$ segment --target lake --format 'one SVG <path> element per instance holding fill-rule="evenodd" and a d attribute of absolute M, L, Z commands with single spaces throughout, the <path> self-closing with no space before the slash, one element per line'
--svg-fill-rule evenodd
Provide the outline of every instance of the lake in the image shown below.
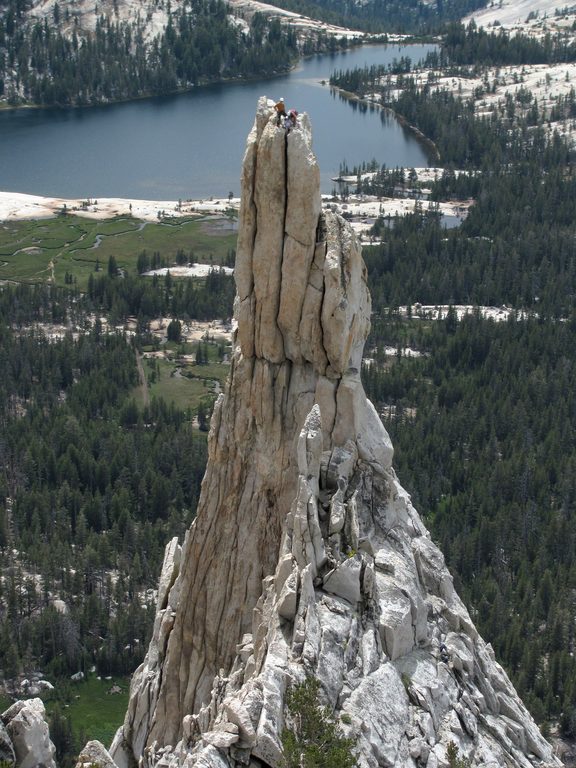
<path fill-rule="evenodd" d="M 292 73 L 272 79 L 204 87 L 173 96 L 84 109 L 19 109 L 0 112 L 0 190 L 69 198 L 125 197 L 158 200 L 195 199 L 239 193 L 239 178 L 246 137 L 253 122 L 258 98 L 263 95 L 276 99 L 284 96 L 287 106 L 309 114 L 313 129 L 314 149 L 320 165 L 322 192 L 330 192 L 335 185 L 330 179 L 338 174 L 340 163 L 346 161 L 349 166 L 374 159 L 389 166 L 420 167 L 429 165 L 426 148 L 395 120 L 376 108 L 362 110 L 323 84 L 335 70 L 389 63 L 405 54 L 415 63 L 435 46 L 365 46 L 345 52 L 305 59 Z"/>

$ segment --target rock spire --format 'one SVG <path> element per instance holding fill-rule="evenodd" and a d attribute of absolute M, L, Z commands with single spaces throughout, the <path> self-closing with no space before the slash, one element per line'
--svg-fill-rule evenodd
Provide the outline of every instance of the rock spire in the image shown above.
<path fill-rule="evenodd" d="M 356 738 L 359 767 L 448 768 L 447 746 L 452 741 L 473 766 L 560 766 L 458 597 L 445 563 L 393 471 L 391 442 L 362 387 L 359 374 L 371 309 L 365 269 L 356 237 L 343 219 L 321 208 L 318 167 L 311 149 L 311 130 L 306 114 L 289 134 L 277 125 L 270 103 L 261 98 L 244 157 L 236 269 L 235 345 L 227 387 L 216 403 L 209 436 L 209 457 L 197 515 L 181 548 L 175 539 L 167 548 L 158 595 L 157 617 L 147 657 L 133 678 L 128 714 L 109 751 L 117 767 L 280 768 L 286 686 L 312 675 L 319 679 L 322 698 L 342 720 L 342 730 Z"/>

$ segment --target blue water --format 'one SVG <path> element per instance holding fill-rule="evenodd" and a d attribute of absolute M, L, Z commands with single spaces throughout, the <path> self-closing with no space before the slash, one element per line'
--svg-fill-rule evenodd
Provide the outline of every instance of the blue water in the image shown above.
<path fill-rule="evenodd" d="M 84 109 L 22 109 L 0 112 L 0 190 L 63 197 L 127 197 L 160 200 L 190 199 L 239 193 L 239 178 L 246 137 L 252 124 L 259 96 L 284 97 L 288 107 L 309 113 L 313 129 L 314 149 L 320 165 L 322 190 L 330 193 L 341 162 L 346 161 L 349 166 L 374 159 L 391 167 L 428 166 L 427 150 L 396 121 L 375 108 L 362 111 L 325 85 L 334 70 L 386 63 L 407 54 L 416 62 L 433 46 L 378 46 L 361 47 L 344 53 L 311 57 L 290 74 L 273 79 L 211 86 L 169 97 Z"/>

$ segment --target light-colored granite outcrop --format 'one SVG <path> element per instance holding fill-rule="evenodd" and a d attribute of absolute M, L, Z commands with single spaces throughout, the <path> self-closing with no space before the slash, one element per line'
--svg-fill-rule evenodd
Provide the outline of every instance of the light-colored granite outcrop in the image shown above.
<path fill-rule="evenodd" d="M 109 751 L 118 767 L 279 768 L 282 759 L 280 737 L 285 720 L 284 697 L 288 686 L 312 674 L 320 681 L 322 698 L 342 720 L 342 731 L 356 738 L 359 767 L 448 768 L 447 746 L 452 741 L 473 766 L 560 766 L 458 597 L 443 559 L 393 472 L 391 442 L 362 387 L 359 372 L 371 311 L 364 264 L 353 232 L 339 216 L 321 212 L 318 169 L 311 148 L 311 129 L 305 114 L 289 135 L 277 125 L 270 105 L 262 99 L 247 144 L 242 173 L 242 193 L 236 271 L 238 324 L 229 381 L 215 408 L 209 438 L 209 460 L 196 519 L 181 548 L 175 540 L 167 546 L 154 633 L 145 662 L 134 676 L 128 714 Z"/>
<path fill-rule="evenodd" d="M 18 768 L 56 768 L 56 764 L 54 759 L 55 749 L 49 737 L 49 727 L 46 721 L 46 713 L 43 701 L 39 697 L 15 702 L 9 709 L 2 713 L 2 720 L 12 745 L 14 757 L 14 765 Z M 7 763 L 11 762 L 9 746 L 6 742 L 2 751 Z"/>

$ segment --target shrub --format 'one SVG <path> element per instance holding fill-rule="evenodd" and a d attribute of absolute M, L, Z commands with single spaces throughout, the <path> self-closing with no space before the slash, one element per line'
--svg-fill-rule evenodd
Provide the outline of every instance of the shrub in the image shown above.
<path fill-rule="evenodd" d="M 283 768 L 354 768 L 357 764 L 353 751 L 356 739 L 344 737 L 329 707 L 322 706 L 319 701 L 319 693 L 320 683 L 316 678 L 310 677 L 304 683 L 294 686 L 287 692 L 286 699 L 287 715 L 286 720 L 287 726 L 283 731 L 281 738 L 284 754 Z"/>

